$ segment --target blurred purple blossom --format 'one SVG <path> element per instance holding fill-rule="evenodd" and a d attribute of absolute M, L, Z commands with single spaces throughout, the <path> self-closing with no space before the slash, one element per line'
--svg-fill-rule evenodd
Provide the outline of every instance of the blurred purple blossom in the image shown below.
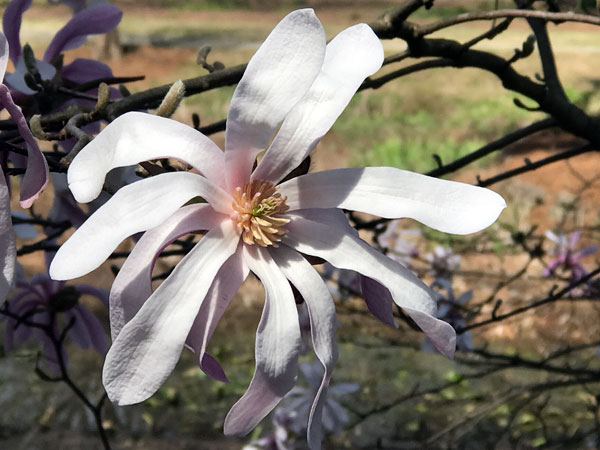
<path fill-rule="evenodd" d="M 106 33 L 115 28 L 121 20 L 122 12 L 116 6 L 103 2 L 90 2 L 86 8 L 80 9 L 84 2 L 78 1 L 66 3 L 73 8 L 75 13 L 72 17 L 56 34 L 49 44 L 41 60 L 36 60 L 38 69 L 42 80 L 50 80 L 55 77 L 57 69 L 53 64 L 58 56 L 64 51 L 79 47 L 84 43 L 88 35 Z M 9 87 L 19 93 L 17 101 L 28 95 L 36 93 L 25 81 L 27 70 L 20 40 L 20 29 L 24 12 L 31 6 L 33 0 L 12 0 L 7 6 L 3 15 L 3 28 L 10 47 L 10 59 L 14 62 L 15 72 L 6 75 L 5 82 Z M 94 60 L 78 58 L 71 63 L 60 68 L 60 75 L 63 79 L 76 84 L 112 76 L 112 70 L 104 64 Z"/>
<path fill-rule="evenodd" d="M 385 231 L 378 236 L 378 240 L 379 244 L 387 249 L 386 255 L 392 259 L 410 268 L 410 264 L 411 258 L 418 256 L 419 253 L 414 241 L 422 235 L 419 229 L 404 229 L 399 227 L 400 220 L 392 220 L 387 225 Z"/>
<path fill-rule="evenodd" d="M 305 433 L 307 428 L 309 413 L 314 399 L 321 386 L 324 371 L 318 360 L 311 363 L 300 363 L 299 370 L 302 377 L 307 383 L 308 387 L 295 386 L 286 396 L 280 408 L 292 418 L 289 428 L 298 434 Z M 349 419 L 344 409 L 336 399 L 358 391 L 361 386 L 357 383 L 339 383 L 328 386 L 328 395 L 325 399 L 322 415 L 323 428 L 327 432 L 334 435 L 340 432 Z"/>
<path fill-rule="evenodd" d="M 544 276 L 549 276 L 561 271 L 569 276 L 569 283 L 575 283 L 585 276 L 588 272 L 579 261 L 584 257 L 595 253 L 599 250 L 597 245 L 590 245 L 582 249 L 578 250 L 578 242 L 581 236 L 581 232 L 577 231 L 572 233 L 568 236 L 562 233 L 556 234 L 551 231 L 547 231 L 545 236 L 556 244 L 555 248 L 549 253 L 555 256 L 547 265 L 544 271 Z M 579 289 L 578 293 L 583 293 Z M 570 291 L 574 294 L 577 293 Z"/>
<path fill-rule="evenodd" d="M 293 421 L 296 416 L 296 412 L 285 412 L 280 408 L 276 408 L 273 413 L 272 418 L 273 429 L 265 437 L 252 441 L 243 447 L 243 450 L 293 450 L 293 445 L 289 440 L 289 429 Z"/>
<path fill-rule="evenodd" d="M 439 246 L 436 246 L 433 251 L 427 254 L 426 258 L 429 263 L 429 266 L 435 278 L 440 279 L 451 280 L 453 274 L 460 266 L 460 255 L 454 253 L 452 249 Z"/>
<path fill-rule="evenodd" d="M 465 327 L 467 324 L 464 315 L 464 305 L 469 302 L 473 294 L 471 290 L 466 291 L 456 299 L 451 284 L 446 279 L 437 278 L 432 285 L 437 296 L 437 302 L 438 306 L 437 317 L 438 318 L 447 322 L 455 329 Z M 472 336 L 469 330 L 456 336 L 456 349 L 462 351 L 468 351 L 473 349 Z M 422 344 L 421 349 L 424 351 L 435 351 L 435 347 L 427 336 Z M 441 292 L 434 288 L 442 288 Z"/>
<path fill-rule="evenodd" d="M 108 307 L 108 292 L 85 284 L 66 286 L 64 281 L 54 281 L 46 274 L 36 274 L 29 280 L 25 278 L 23 270 L 20 266 L 17 272 L 16 288 L 7 301 L 7 309 L 12 313 L 33 322 L 49 326 L 53 333 L 55 340 L 59 338 L 62 328 L 73 321 L 68 333 L 73 342 L 83 349 L 93 347 L 99 354 L 105 354 L 108 349 L 108 340 L 105 330 L 98 318 L 85 306 L 79 302 L 80 295 L 89 295 L 97 298 Z M 31 327 L 19 322 L 16 318 L 1 316 L 0 321 L 6 320 L 6 326 L 4 346 L 6 352 L 11 351 L 14 346 L 23 342 L 32 337 L 42 343 L 42 355 L 49 368 L 58 370 L 58 357 L 52 340 L 42 328 Z M 62 350 L 63 361 L 67 364 L 67 356 L 63 345 Z"/>

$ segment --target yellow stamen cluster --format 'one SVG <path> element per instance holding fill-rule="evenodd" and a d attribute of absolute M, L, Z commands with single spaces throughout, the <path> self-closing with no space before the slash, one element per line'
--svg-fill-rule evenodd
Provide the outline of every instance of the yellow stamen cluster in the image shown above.
<path fill-rule="evenodd" d="M 243 188 L 237 187 L 233 193 L 234 201 L 232 205 L 234 211 L 237 216 L 237 224 L 242 234 L 242 238 L 245 243 L 251 245 L 255 243 L 263 247 L 271 245 L 277 248 L 277 243 L 286 232 L 284 225 L 288 223 L 290 219 L 276 216 L 285 212 L 288 208 L 285 202 L 287 198 L 276 192 L 277 188 L 269 181 L 255 180 L 245 184 Z"/>

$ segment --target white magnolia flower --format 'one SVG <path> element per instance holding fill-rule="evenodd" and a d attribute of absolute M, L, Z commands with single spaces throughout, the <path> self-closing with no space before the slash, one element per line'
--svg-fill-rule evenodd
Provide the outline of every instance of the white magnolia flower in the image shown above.
<path fill-rule="evenodd" d="M 381 44 L 368 25 L 360 24 L 344 30 L 327 45 L 323 28 L 311 9 L 289 13 L 276 27 L 251 60 L 232 98 L 227 121 L 225 152 L 195 129 L 171 120 L 135 112 L 122 116 L 110 124 L 75 158 L 68 172 L 68 183 L 77 201 L 90 202 L 100 193 L 106 173 L 117 167 L 165 157 L 179 158 L 195 168 L 201 174 L 182 172 L 160 174 L 125 186 L 87 220 L 60 249 L 51 266 L 51 277 L 64 280 L 81 276 L 97 268 L 128 235 L 147 230 L 120 271 L 111 290 L 110 314 L 113 343 L 105 362 L 103 380 L 110 399 L 122 405 L 144 401 L 158 389 L 172 371 L 186 342 L 197 354 L 202 368 L 214 376 L 225 377 L 217 362 L 206 353 L 206 345 L 226 307 L 250 271 L 263 282 L 267 298 L 256 336 L 256 370 L 248 389 L 225 418 L 225 434 L 245 435 L 262 420 L 295 385 L 301 338 L 292 283 L 308 305 L 314 349 L 325 370 L 312 410 L 308 428 L 309 446 L 320 448 L 321 418 L 328 383 L 337 356 L 335 308 L 326 285 L 302 254 L 319 256 L 341 269 L 353 270 L 380 283 L 447 356 L 453 354 L 455 335 L 451 326 L 435 318 L 436 305 L 430 289 L 402 265 L 382 255 L 358 238 L 341 211 L 348 208 L 389 218 L 410 217 L 439 230 L 459 234 L 475 232 L 491 224 L 505 206 L 504 199 L 489 190 L 428 177 L 388 167 L 339 169 L 307 174 L 281 183 L 308 155 L 338 117 L 365 78 L 379 69 L 384 58 Z M 157 254 L 178 236 L 203 229 L 207 233 L 153 293 L 150 284 L 151 270 Z M 253 171 L 256 156 L 266 148 L 265 155 Z M 184 204 L 200 196 L 206 203 Z"/>

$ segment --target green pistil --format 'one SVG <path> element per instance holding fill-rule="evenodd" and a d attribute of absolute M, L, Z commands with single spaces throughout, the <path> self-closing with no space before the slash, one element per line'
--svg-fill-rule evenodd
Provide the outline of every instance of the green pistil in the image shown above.
<path fill-rule="evenodd" d="M 276 207 L 277 206 L 275 201 L 266 199 L 254 208 L 253 209 L 251 214 L 255 217 L 260 217 L 268 214 L 274 211 Z"/>

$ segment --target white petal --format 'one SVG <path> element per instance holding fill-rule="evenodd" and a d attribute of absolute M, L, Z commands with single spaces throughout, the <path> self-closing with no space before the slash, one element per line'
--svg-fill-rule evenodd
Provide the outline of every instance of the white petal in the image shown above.
<path fill-rule="evenodd" d="M 4 34 L 0 31 L 0 79 L 4 79 L 9 57 L 9 49 L 8 42 Z"/>
<path fill-rule="evenodd" d="M 256 341 L 256 370 L 247 391 L 232 408 L 225 419 L 224 429 L 225 435 L 245 435 L 250 431 L 265 417 L 294 386 L 297 373 L 297 360 L 301 342 L 297 311 L 292 290 L 287 280 L 270 256 L 267 250 L 256 246 L 244 246 L 244 258 L 250 270 L 258 276 L 265 287 L 266 298 L 262 316 L 257 330 Z"/>
<path fill-rule="evenodd" d="M 116 339 L 123 326 L 132 319 L 152 292 L 151 279 L 152 271 L 156 258 L 162 249 L 175 239 L 193 231 L 209 230 L 219 225 L 226 217 L 214 211 L 208 204 L 195 204 L 181 208 L 177 211 L 163 223 L 145 233 L 139 240 L 117 274 L 110 291 L 110 321 L 112 341 Z"/>
<path fill-rule="evenodd" d="M 302 97 L 309 88 L 318 74 L 323 62 L 325 50 L 325 36 L 323 28 L 311 9 L 302 9 L 288 14 L 274 29 L 249 62 L 244 74 L 234 93 L 228 115 L 226 135 L 226 153 L 228 186 L 232 189 L 247 183 L 257 153 L 265 149 L 277 128 L 291 109 Z"/>
<path fill-rule="evenodd" d="M 387 218 L 397 218 L 406 217 L 415 219 L 432 228 L 445 232 L 459 234 L 466 234 L 478 231 L 490 225 L 495 221 L 506 204 L 501 196 L 490 190 L 466 184 L 434 178 L 419 174 L 389 167 L 368 167 L 360 168 L 339 169 L 306 174 L 282 183 L 279 188 L 280 193 L 287 196 L 289 210 L 312 208 L 339 208 L 360 211 Z"/>
<path fill-rule="evenodd" d="M 11 218 L 10 201 L 10 192 L 6 184 L 4 174 L 0 174 L 0 263 L 2 266 L 0 277 L 0 302 L 4 301 L 8 293 L 14 284 L 16 259 L 16 247 Z"/>
<path fill-rule="evenodd" d="M 312 339 L 315 352 L 325 369 L 316 395 L 313 403 L 308 422 L 308 442 L 311 449 L 317 449 L 321 447 L 322 432 L 321 428 L 323 407 L 326 401 L 327 389 L 334 365 L 337 359 L 337 347 L 335 337 L 337 323 L 334 302 L 327 287 L 320 276 L 308 262 L 299 253 L 282 244 L 279 249 L 273 249 L 271 253 L 283 273 L 297 289 L 305 301 L 309 312 Z M 304 374 L 305 378 L 309 378 L 311 374 Z"/>
<path fill-rule="evenodd" d="M 108 353 L 105 362 L 103 373 L 103 383 L 110 400 L 122 405 L 141 402 L 151 396 L 161 385 L 171 372 L 176 364 L 195 317 L 213 279 L 223 263 L 235 252 L 239 239 L 234 224 L 230 221 L 224 221 L 221 226 L 210 231 L 175 268 L 173 272 L 148 299 L 133 319 L 124 326 Z"/>
<path fill-rule="evenodd" d="M 130 112 L 117 118 L 104 129 L 78 154 L 69 167 L 68 174 L 69 187 L 77 201 L 86 203 L 94 199 L 99 195 L 107 173 L 114 168 L 132 165 L 148 160 L 173 157 L 182 160 L 196 168 L 199 172 L 218 186 L 224 187 L 224 161 L 223 152 L 208 138 L 201 133 L 186 125 L 170 119 L 139 112 Z"/>
<path fill-rule="evenodd" d="M 229 207 L 232 201 L 226 193 L 201 176 L 192 173 L 177 172 L 162 174 L 133 183 L 122 188 L 106 203 L 95 212 L 60 248 L 51 264 L 50 274 L 53 279 L 72 279 L 86 274 L 98 267 L 114 250 L 122 240 L 135 233 L 148 230 L 160 224 L 189 200 L 196 196 L 202 196 L 210 202 L 215 210 L 216 206 Z"/>
<path fill-rule="evenodd" d="M 379 40 L 367 24 L 359 24 L 344 30 L 327 45 L 325 57 L 320 73 L 309 90 L 299 103 L 288 114 L 272 144 L 252 176 L 253 179 L 269 180 L 276 183 L 282 179 L 305 159 L 343 111 L 358 88 L 365 78 L 379 70 L 383 61 L 383 49 Z"/>
<path fill-rule="evenodd" d="M 452 355 L 455 336 L 453 328 L 448 324 L 435 318 L 436 304 L 431 290 L 409 270 L 400 264 L 381 254 L 354 235 L 318 222 L 307 220 L 299 217 L 294 219 L 287 225 L 288 233 L 283 237 L 283 242 L 300 252 L 326 259 L 333 265 L 341 269 L 353 270 L 377 281 L 389 289 L 395 303 L 404 309 L 426 333 L 433 336 L 438 349 L 448 356 Z"/>
<path fill-rule="evenodd" d="M 248 275 L 248 268 L 244 262 L 242 256 L 242 251 L 238 250 L 235 254 L 230 257 L 223 265 L 217 274 L 196 317 L 185 344 L 191 347 L 197 356 L 200 366 L 204 369 L 203 364 L 203 360 L 208 343 L 220 319 L 224 313 L 232 299 Z"/>

